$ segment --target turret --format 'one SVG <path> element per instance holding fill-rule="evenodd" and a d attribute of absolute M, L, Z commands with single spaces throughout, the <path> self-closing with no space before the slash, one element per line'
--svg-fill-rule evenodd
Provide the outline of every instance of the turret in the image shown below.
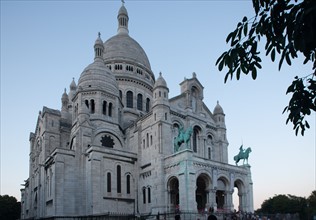
<path fill-rule="evenodd" d="M 158 77 L 154 85 L 153 92 L 153 108 L 158 106 L 159 105 L 169 106 L 169 97 L 168 99 L 169 93 L 169 89 L 165 80 L 162 76 L 162 73 L 160 72 Z"/>
<path fill-rule="evenodd" d="M 62 102 L 62 106 L 61 111 L 64 112 L 68 112 L 68 108 L 69 100 L 68 96 L 66 92 L 66 87 L 64 90 L 64 94 L 63 92 L 61 100 Z"/>
<path fill-rule="evenodd" d="M 218 149 L 219 157 L 220 162 L 228 163 L 228 143 L 226 134 L 225 115 L 223 110 L 219 103 L 219 101 L 217 101 L 217 104 L 214 109 L 213 113 L 217 129 L 217 133 L 218 133 L 217 137 L 218 137 L 217 141 L 217 145 Z"/>
<path fill-rule="evenodd" d="M 69 87 L 70 89 L 68 96 L 70 101 L 72 101 L 72 100 L 74 97 L 77 87 L 77 86 L 75 82 L 74 77 Z"/>
<path fill-rule="evenodd" d="M 222 128 L 226 128 L 225 121 L 225 115 L 223 110 L 219 103 L 219 101 L 217 101 L 217 104 L 214 109 L 213 113 L 215 120 L 215 121 L 217 125 L 218 126 Z"/>

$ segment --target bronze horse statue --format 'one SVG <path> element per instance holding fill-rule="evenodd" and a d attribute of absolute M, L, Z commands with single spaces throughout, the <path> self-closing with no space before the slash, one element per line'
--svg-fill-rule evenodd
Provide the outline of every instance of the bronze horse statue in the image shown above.
<path fill-rule="evenodd" d="M 176 153 L 179 149 L 182 143 L 186 143 L 186 147 L 188 148 L 188 144 L 190 140 L 191 135 L 193 131 L 192 127 L 189 127 L 184 133 L 183 128 L 182 126 L 178 131 L 179 131 L 178 136 L 177 135 L 174 139 L 174 148 Z"/>
<path fill-rule="evenodd" d="M 243 166 L 246 159 L 248 165 L 248 159 L 250 152 L 252 152 L 251 148 L 249 147 L 245 150 L 242 149 L 242 145 L 240 148 L 240 151 L 238 155 L 234 156 L 234 161 L 236 162 L 236 166 L 240 160 L 243 159 Z"/>

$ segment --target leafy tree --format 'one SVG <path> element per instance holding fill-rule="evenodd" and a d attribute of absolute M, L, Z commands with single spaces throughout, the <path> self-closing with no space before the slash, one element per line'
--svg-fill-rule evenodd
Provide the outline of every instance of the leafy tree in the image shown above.
<path fill-rule="evenodd" d="M 312 219 L 311 215 L 312 216 L 316 216 L 316 190 L 314 190 L 308 198 L 307 201 L 308 205 L 308 209 L 307 212 L 308 210 L 309 219 Z"/>
<path fill-rule="evenodd" d="M 21 206 L 20 204 L 15 197 L 7 195 L 0 195 L 0 219 L 13 220 L 19 219 L 20 217 Z"/>
<path fill-rule="evenodd" d="M 312 71 L 301 77 L 296 76 L 292 83 L 288 88 L 286 94 L 292 93 L 292 97 L 282 113 L 289 112 L 286 124 L 290 121 L 293 123 L 296 136 L 301 128 L 301 135 L 304 135 L 305 129 L 310 127 L 308 123 L 305 119 L 305 116 L 316 110 L 316 17 L 316 0 L 252 0 L 255 16 L 249 19 L 245 17 L 237 24 L 237 28 L 227 36 L 226 42 L 230 44 L 231 48 L 220 56 L 216 62 L 219 70 L 222 71 L 225 65 L 228 69 L 224 79 L 225 84 L 230 76 L 232 80 L 234 73 L 239 81 L 241 73 L 248 75 L 251 73 L 252 78 L 256 80 L 258 69 L 262 69 L 260 54 L 258 50 L 258 43 L 265 38 L 265 53 L 267 57 L 269 54 L 273 63 L 276 59 L 276 55 L 279 54 L 279 71 L 285 60 L 288 65 L 292 65 L 292 60 L 298 57 L 298 54 L 303 54 L 304 58 L 303 64 L 310 62 L 312 63 Z"/>
<path fill-rule="evenodd" d="M 277 213 L 285 214 L 290 213 L 288 214 L 293 214 L 298 213 L 302 219 L 306 219 L 307 207 L 307 200 L 304 198 L 291 195 L 275 195 L 275 196 L 266 200 L 262 203 L 261 208 L 256 211 L 260 213 L 271 214 L 279 214 Z"/>

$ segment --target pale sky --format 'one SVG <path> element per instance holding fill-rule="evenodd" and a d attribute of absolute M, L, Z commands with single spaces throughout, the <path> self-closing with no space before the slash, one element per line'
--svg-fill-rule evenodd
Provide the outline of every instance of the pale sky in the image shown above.
<path fill-rule="evenodd" d="M 185 78 L 191 78 L 194 71 L 204 87 L 204 101 L 212 112 L 218 99 L 226 115 L 227 136 L 229 143 L 229 163 L 234 165 L 233 156 L 237 154 L 241 144 L 253 148 L 249 158 L 252 174 L 255 209 L 260 208 L 263 201 L 277 194 L 290 194 L 307 198 L 316 187 L 315 138 L 316 117 L 314 112 L 308 119 L 311 127 L 303 137 L 295 135 L 291 124 L 285 125 L 287 116 L 281 113 L 291 97 L 285 93 L 295 75 L 303 76 L 311 73 L 311 65 L 302 66 L 302 60 L 296 62 L 290 67 L 284 66 L 279 73 L 277 63 L 273 63 L 263 55 L 263 68 L 258 74 L 257 80 L 253 81 L 250 76 L 242 76 L 239 82 L 235 79 L 224 84 L 225 71 L 219 72 L 215 64 L 216 60 L 228 47 L 225 42 L 226 37 L 244 16 L 253 17 L 252 4 L 250 0 L 168 1 L 139 1 L 127 0 L 125 4 L 129 14 L 129 33 L 145 50 L 156 78 L 161 71 L 170 89 L 169 98 L 180 94 L 180 84 Z M 83 69 L 93 61 L 94 54 L 93 46 L 99 31 L 103 42 L 117 33 L 117 13 L 121 5 L 120 1 L 1 1 L 1 176 L 0 195 L 10 194 L 20 200 L 20 185 L 28 178 L 29 160 L 29 133 L 34 132 L 39 111 L 45 106 L 61 110 L 61 97 L 65 87 L 68 92 L 73 76 L 77 82 Z"/>

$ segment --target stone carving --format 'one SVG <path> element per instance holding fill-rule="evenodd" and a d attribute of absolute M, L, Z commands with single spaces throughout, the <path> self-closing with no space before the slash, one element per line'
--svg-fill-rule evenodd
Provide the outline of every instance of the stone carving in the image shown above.
<path fill-rule="evenodd" d="M 237 166 L 238 164 L 238 163 L 242 158 L 243 160 L 243 166 L 246 159 L 247 165 L 248 163 L 248 159 L 250 152 L 252 152 L 251 148 L 249 147 L 245 150 L 243 149 L 243 145 L 241 145 L 239 149 L 240 150 L 238 154 L 239 155 L 234 156 L 234 160 L 236 163 Z"/>

